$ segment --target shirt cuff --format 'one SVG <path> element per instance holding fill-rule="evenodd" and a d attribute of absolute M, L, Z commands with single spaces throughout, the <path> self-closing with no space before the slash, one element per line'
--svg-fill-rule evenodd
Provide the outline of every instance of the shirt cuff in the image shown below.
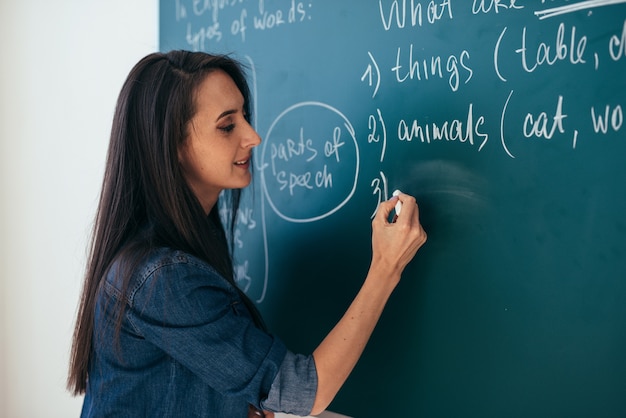
<path fill-rule="evenodd" d="M 312 355 L 306 356 L 292 353 L 288 351 L 272 384 L 267 398 L 261 402 L 262 409 L 270 411 L 279 412 L 303 416 L 308 415 L 312 410 L 317 390 L 318 378 L 314 359 Z"/>

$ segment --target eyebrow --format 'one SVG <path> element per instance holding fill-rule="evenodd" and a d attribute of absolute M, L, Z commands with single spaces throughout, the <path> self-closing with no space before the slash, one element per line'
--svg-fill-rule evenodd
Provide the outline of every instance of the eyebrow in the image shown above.
<path fill-rule="evenodd" d="M 220 120 L 222 118 L 229 115 L 237 113 L 237 110 L 235 109 L 231 109 L 223 112 L 217 117 L 216 122 Z"/>

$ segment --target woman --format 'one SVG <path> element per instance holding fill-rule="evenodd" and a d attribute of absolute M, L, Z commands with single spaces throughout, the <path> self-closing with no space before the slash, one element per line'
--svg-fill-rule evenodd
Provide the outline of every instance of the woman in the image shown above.
<path fill-rule="evenodd" d="M 132 69 L 121 91 L 115 112 L 104 178 L 73 341 L 68 387 L 75 394 L 85 393 L 82 416 L 219 417 L 273 416 L 272 410 L 302 415 L 321 413 L 328 406 L 355 365 L 403 269 L 426 240 L 414 198 L 404 194 L 382 203 L 373 223 L 373 258 L 362 288 L 344 316 L 311 355 L 294 354 L 266 330 L 255 306 L 235 285 L 226 229 L 231 237 L 241 189 L 250 184 L 252 149 L 262 141 L 250 124 L 250 94 L 241 66 L 229 57 L 179 51 L 149 54 Z M 228 199 L 233 215 L 224 228 L 218 212 L 218 199 Z M 398 199 L 403 203 L 403 211 L 396 223 L 387 222 Z"/>

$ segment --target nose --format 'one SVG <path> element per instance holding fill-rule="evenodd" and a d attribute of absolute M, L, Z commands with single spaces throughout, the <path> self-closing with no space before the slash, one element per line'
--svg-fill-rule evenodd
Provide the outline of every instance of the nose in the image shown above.
<path fill-rule="evenodd" d="M 258 146 L 261 142 L 261 138 L 253 127 L 248 123 L 247 126 L 248 129 L 246 130 L 244 138 L 242 142 L 242 146 L 245 148 L 250 147 L 254 147 Z"/>

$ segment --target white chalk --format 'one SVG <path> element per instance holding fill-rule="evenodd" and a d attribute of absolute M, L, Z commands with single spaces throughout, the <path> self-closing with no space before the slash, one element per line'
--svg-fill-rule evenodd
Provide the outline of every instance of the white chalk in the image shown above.
<path fill-rule="evenodd" d="M 398 200 L 395 206 L 395 209 L 396 215 L 400 216 L 399 215 L 402 207 L 402 203 Z M 397 196 L 401 193 L 399 190 L 395 190 L 392 195 L 393 196 Z"/>

